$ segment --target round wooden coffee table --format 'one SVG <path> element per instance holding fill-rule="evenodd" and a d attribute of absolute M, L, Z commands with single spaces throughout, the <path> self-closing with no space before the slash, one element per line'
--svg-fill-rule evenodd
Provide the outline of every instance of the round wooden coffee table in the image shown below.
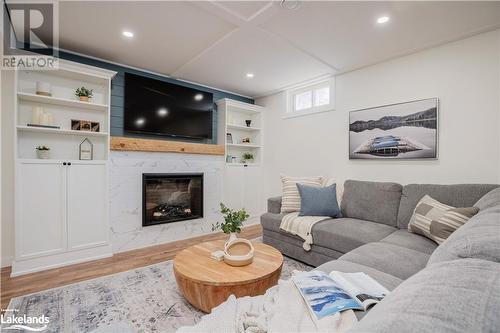
<path fill-rule="evenodd" d="M 225 263 L 211 259 L 210 254 L 217 250 L 223 250 L 225 241 L 206 242 L 192 246 L 178 253 L 174 260 L 174 272 L 177 283 L 184 297 L 195 307 L 206 313 L 211 311 L 215 307 L 223 302 L 233 293 L 236 297 L 263 295 L 269 287 L 276 285 L 281 273 L 283 261 L 283 256 L 277 249 L 265 244 L 254 242 L 254 260 L 250 265 L 239 267 L 230 266 Z"/>

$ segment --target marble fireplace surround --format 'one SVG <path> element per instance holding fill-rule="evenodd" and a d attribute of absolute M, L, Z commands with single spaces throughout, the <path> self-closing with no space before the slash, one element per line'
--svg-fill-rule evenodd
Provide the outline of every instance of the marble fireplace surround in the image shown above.
<path fill-rule="evenodd" d="M 223 179 L 225 165 L 224 156 L 178 153 L 127 152 L 117 151 L 110 151 L 110 174 L 109 181 L 110 207 L 111 241 L 114 253 L 160 244 L 211 233 L 211 225 L 220 219 L 219 211 L 219 204 L 222 200 L 223 190 Z M 152 226 L 142 227 L 142 173 L 204 173 L 204 218 L 199 219 L 182 221 Z"/>

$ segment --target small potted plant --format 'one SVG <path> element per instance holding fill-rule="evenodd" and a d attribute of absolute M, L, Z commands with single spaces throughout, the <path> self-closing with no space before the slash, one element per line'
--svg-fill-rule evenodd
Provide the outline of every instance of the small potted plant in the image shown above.
<path fill-rule="evenodd" d="M 221 212 L 224 218 L 224 223 L 217 222 L 216 224 L 212 224 L 212 231 L 220 229 L 225 233 L 230 235 L 229 242 L 237 238 L 236 233 L 240 233 L 243 222 L 249 218 L 249 215 L 244 208 L 238 211 L 235 211 L 227 207 L 222 203 L 220 203 Z"/>
<path fill-rule="evenodd" d="M 244 153 L 242 156 L 242 163 L 253 163 L 254 157 L 255 156 L 251 153 Z"/>
<path fill-rule="evenodd" d="M 38 158 L 41 159 L 48 159 L 50 154 L 50 148 L 46 147 L 48 146 L 42 145 L 44 146 L 40 146 L 36 147 L 37 155 Z"/>
<path fill-rule="evenodd" d="M 81 88 L 77 88 L 75 92 L 75 94 L 78 98 L 79 96 L 80 101 L 88 102 L 89 100 L 93 95 L 93 89 L 88 89 L 82 86 Z"/>

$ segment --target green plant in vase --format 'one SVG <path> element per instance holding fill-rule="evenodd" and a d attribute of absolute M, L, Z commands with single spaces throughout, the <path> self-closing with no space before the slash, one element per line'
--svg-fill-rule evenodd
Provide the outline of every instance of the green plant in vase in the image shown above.
<path fill-rule="evenodd" d="M 88 102 L 89 100 L 93 95 L 93 89 L 88 89 L 82 86 L 81 88 L 77 88 L 75 92 L 75 94 L 78 98 L 79 96 L 80 101 L 83 101 Z"/>
<path fill-rule="evenodd" d="M 242 156 L 242 162 L 245 163 L 250 162 L 248 163 L 253 163 L 254 159 L 254 155 L 251 153 L 244 153 Z"/>
<path fill-rule="evenodd" d="M 48 159 L 50 156 L 50 148 L 44 145 L 40 146 L 38 146 L 36 147 L 37 157 L 40 159 Z"/>
<path fill-rule="evenodd" d="M 220 229 L 225 233 L 230 235 L 229 241 L 237 238 L 235 234 L 241 232 L 241 228 L 243 224 L 249 217 L 249 215 L 244 208 L 237 211 L 231 209 L 227 207 L 222 203 L 220 203 L 220 210 L 222 214 L 224 219 L 224 223 L 218 222 L 212 225 L 212 231 Z"/>

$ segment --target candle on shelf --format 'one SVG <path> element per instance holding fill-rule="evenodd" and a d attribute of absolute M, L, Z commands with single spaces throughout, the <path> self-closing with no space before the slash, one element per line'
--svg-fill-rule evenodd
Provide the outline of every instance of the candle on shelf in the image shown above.
<path fill-rule="evenodd" d="M 41 122 L 40 120 L 41 125 L 50 125 L 50 114 L 46 113 L 43 113 L 42 117 L 41 118 Z"/>
<path fill-rule="evenodd" d="M 47 120 L 48 123 L 46 124 L 52 126 L 53 124 L 53 114 L 51 113 L 46 113 L 48 119 Z"/>
<path fill-rule="evenodd" d="M 40 124 L 44 113 L 44 111 L 43 107 L 37 106 L 36 106 L 32 108 L 32 123 L 35 124 Z"/>

